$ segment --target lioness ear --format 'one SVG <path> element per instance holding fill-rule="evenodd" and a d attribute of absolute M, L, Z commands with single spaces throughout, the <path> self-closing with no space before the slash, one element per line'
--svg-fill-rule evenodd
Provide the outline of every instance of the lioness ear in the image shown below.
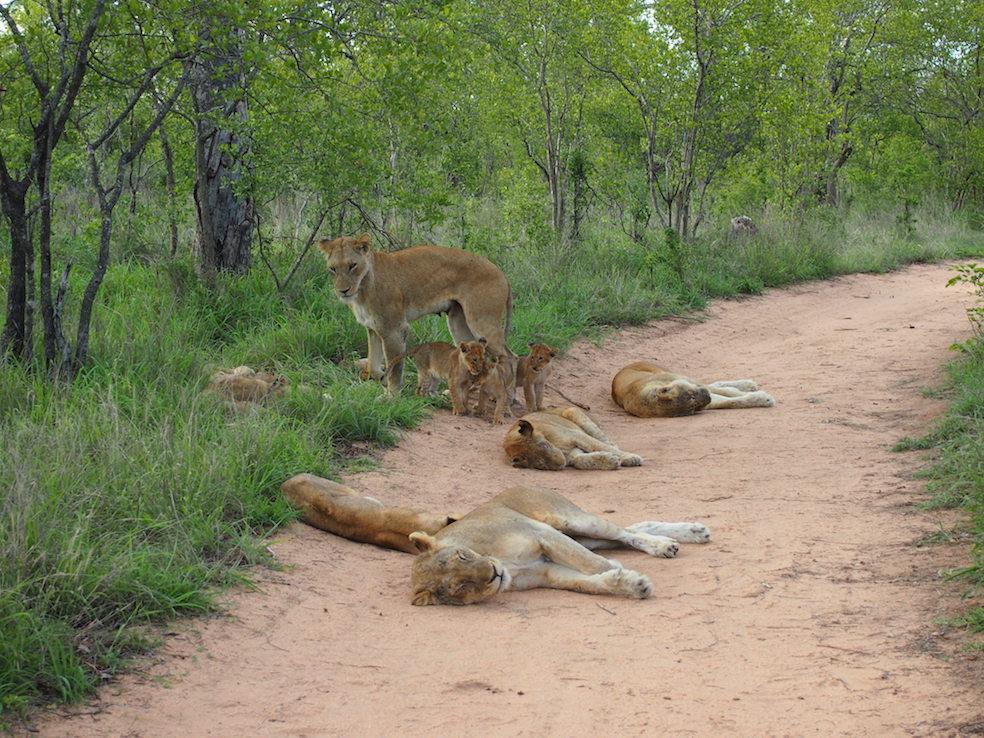
<path fill-rule="evenodd" d="M 527 436 L 531 436 L 533 433 L 533 428 L 532 424 L 527 421 L 521 418 L 518 423 L 519 427 L 519 431 L 521 435 Z"/>
<path fill-rule="evenodd" d="M 457 521 L 461 516 L 456 516 L 450 515 L 445 519 L 447 520 L 446 525 L 449 525 Z"/>
<path fill-rule="evenodd" d="M 431 551 L 436 550 L 437 546 L 436 540 L 425 532 L 421 531 L 415 531 L 409 535 L 409 539 L 415 546 L 420 553 L 425 553 Z"/>
<path fill-rule="evenodd" d="M 326 254 L 330 252 L 334 246 L 337 239 L 333 240 L 327 239 L 321 239 L 318 244 L 319 249 Z"/>
<path fill-rule="evenodd" d="M 360 236 L 356 241 L 356 246 L 360 251 L 364 253 L 369 250 L 370 239 L 370 235 L 366 233 Z"/>
<path fill-rule="evenodd" d="M 412 605 L 417 606 L 422 606 L 437 605 L 438 601 L 432 592 L 428 591 L 416 592 L 412 601 Z"/>

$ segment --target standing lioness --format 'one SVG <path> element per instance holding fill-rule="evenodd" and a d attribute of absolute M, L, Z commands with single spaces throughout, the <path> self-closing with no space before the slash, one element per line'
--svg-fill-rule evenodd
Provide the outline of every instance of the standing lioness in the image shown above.
<path fill-rule="evenodd" d="M 511 322 L 512 300 L 510 285 L 501 270 L 485 258 L 466 251 L 430 245 L 422 245 L 391 253 L 370 250 L 368 234 L 358 238 L 348 237 L 320 241 L 319 246 L 324 255 L 337 294 L 351 309 L 357 321 L 367 329 L 368 357 L 362 378 L 382 379 L 389 365 L 388 388 L 391 394 L 400 390 L 403 379 L 403 360 L 393 360 L 406 349 L 406 339 L 411 321 L 430 314 L 446 314 L 447 324 L 455 342 L 474 341 L 484 337 L 495 354 L 504 358 L 514 372 L 506 339 Z"/>

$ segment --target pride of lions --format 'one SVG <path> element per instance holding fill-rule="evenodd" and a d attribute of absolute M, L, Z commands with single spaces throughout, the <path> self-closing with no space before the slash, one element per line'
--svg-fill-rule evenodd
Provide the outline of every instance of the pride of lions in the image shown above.
<path fill-rule="evenodd" d="M 485 258 L 462 250 L 426 245 L 389 253 L 371 249 L 369 235 L 321 240 L 320 245 L 335 292 L 367 332 L 368 354 L 359 376 L 385 383 L 389 394 L 402 392 L 404 360 L 415 360 L 418 395 L 434 395 L 442 381 L 447 383 L 453 414 L 485 416 L 489 403 L 495 403 L 490 423 L 504 423 L 522 389 L 526 412 L 507 431 L 502 445 L 512 467 L 557 471 L 569 467 L 585 470 L 609 470 L 644 464 L 640 455 L 619 449 L 582 407 L 544 407 L 544 393 L 557 350 L 543 343 L 531 343 L 528 356 L 515 356 L 507 342 L 513 310 L 512 288 L 501 270 Z M 329 480 L 302 472 L 282 483 L 283 494 L 307 524 L 343 537 L 415 554 L 412 571 L 413 605 L 478 603 L 502 592 L 543 587 L 643 599 L 653 592 L 649 578 L 595 552 L 625 546 L 659 557 L 675 557 L 680 543 L 706 543 L 711 532 L 699 523 L 642 522 L 623 527 L 590 514 L 556 492 L 540 487 L 514 485 L 461 517 L 387 505 Z M 750 379 L 702 384 L 650 361 L 639 360 L 619 370 L 612 379 L 611 396 L 616 405 L 639 418 L 662 418 L 693 414 L 708 409 L 771 407 L 776 402 Z M 453 343 L 434 342 L 408 349 L 406 343 L 411 321 L 430 314 L 445 315 Z M 216 380 L 216 390 L 240 380 L 230 377 Z M 278 382 L 269 381 L 270 391 L 278 391 Z"/>

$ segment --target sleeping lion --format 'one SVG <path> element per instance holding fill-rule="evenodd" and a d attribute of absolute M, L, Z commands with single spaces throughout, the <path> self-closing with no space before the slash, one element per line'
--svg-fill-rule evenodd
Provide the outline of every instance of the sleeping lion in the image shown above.
<path fill-rule="evenodd" d="M 511 487 L 460 519 L 403 508 L 388 508 L 372 498 L 360 496 L 345 486 L 308 474 L 298 474 L 281 485 L 286 499 L 302 512 L 301 518 L 310 525 L 350 539 L 417 554 L 412 567 L 413 605 L 453 604 L 462 605 L 484 601 L 503 591 L 550 588 L 641 599 L 651 596 L 652 584 L 644 574 L 623 568 L 619 563 L 592 551 L 622 547 L 638 549 L 653 556 L 670 558 L 677 554 L 680 543 L 705 543 L 710 540 L 710 529 L 698 523 L 641 522 L 624 528 L 585 512 L 568 499 L 546 488 Z"/>
<path fill-rule="evenodd" d="M 625 466 L 640 466 L 644 462 L 639 455 L 623 451 L 606 435 L 588 413 L 575 406 L 534 412 L 525 415 L 508 431 L 504 441 L 505 451 L 514 467 L 547 470 L 560 470 L 569 465 L 578 469 L 599 470 L 613 470 Z"/>
<path fill-rule="evenodd" d="M 631 414 L 641 417 L 672 417 L 690 415 L 705 409 L 772 407 L 776 402 L 769 394 L 760 390 L 753 380 L 720 381 L 705 385 L 679 374 L 674 373 L 653 362 L 647 361 L 637 361 L 623 368 L 613 378 L 611 391 L 614 402 Z"/>

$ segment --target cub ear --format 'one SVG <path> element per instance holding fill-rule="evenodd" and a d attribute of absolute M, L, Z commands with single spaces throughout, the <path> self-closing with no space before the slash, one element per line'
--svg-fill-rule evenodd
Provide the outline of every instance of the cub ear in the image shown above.
<path fill-rule="evenodd" d="M 533 432 L 533 427 L 531 423 L 521 418 L 518 422 L 519 430 L 520 434 L 526 436 L 532 436 Z"/>
<path fill-rule="evenodd" d="M 417 606 L 422 606 L 437 605 L 438 602 L 433 592 L 429 591 L 422 591 L 414 594 L 412 605 Z"/>
<path fill-rule="evenodd" d="M 480 337 L 476 340 L 480 343 L 483 344 L 483 345 L 487 343 L 487 339 L 484 337 Z"/>
<path fill-rule="evenodd" d="M 435 538 L 423 531 L 415 531 L 409 535 L 409 539 L 417 549 L 419 553 L 426 553 L 437 549 L 437 542 Z"/>

